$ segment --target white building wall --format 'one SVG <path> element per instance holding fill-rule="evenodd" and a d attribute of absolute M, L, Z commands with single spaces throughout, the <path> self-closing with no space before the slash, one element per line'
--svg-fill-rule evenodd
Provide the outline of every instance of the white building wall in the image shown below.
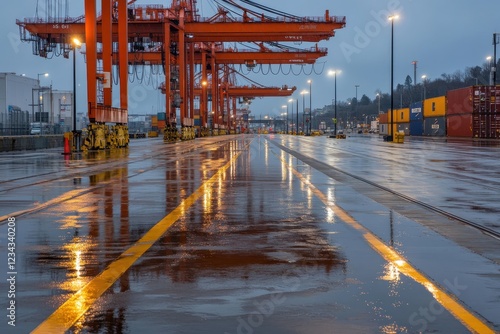
<path fill-rule="evenodd" d="M 9 105 L 18 107 L 23 111 L 27 111 L 32 112 L 32 95 L 36 97 L 36 93 L 33 95 L 33 89 L 38 89 L 38 80 L 24 76 L 17 75 L 14 73 L 0 73 L 0 113 L 4 113 L 8 111 Z"/>

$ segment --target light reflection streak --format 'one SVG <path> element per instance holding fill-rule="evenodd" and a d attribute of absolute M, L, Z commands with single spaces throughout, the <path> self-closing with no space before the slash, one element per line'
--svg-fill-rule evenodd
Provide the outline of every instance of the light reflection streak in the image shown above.
<path fill-rule="evenodd" d="M 286 165 L 282 163 L 281 166 L 281 175 L 283 183 L 287 178 L 287 167 Z M 281 159 L 284 160 L 285 160 L 285 152 L 283 151 L 281 151 Z"/>
<path fill-rule="evenodd" d="M 384 267 L 384 275 L 380 278 L 383 280 L 389 281 L 394 283 L 398 283 L 400 280 L 400 272 L 398 268 L 397 264 L 396 264 L 392 262 L 388 262 Z"/>
<path fill-rule="evenodd" d="M 327 196 L 307 180 L 303 174 L 296 169 L 292 169 L 294 175 L 300 180 L 302 184 L 307 184 L 316 196 L 327 206 L 331 207 L 343 221 L 351 226 L 361 233 L 370 246 L 375 250 L 387 261 L 395 265 L 400 272 L 425 287 L 437 302 L 438 302 L 467 327 L 473 331 L 483 333 L 494 333 L 493 329 L 485 322 L 480 318 L 476 316 L 463 305 L 454 295 L 447 292 L 431 281 L 424 274 L 407 262 L 405 258 L 401 255 L 393 248 L 387 245 L 380 239 L 356 220 L 347 212 L 336 204 L 331 204 L 328 200 Z"/>

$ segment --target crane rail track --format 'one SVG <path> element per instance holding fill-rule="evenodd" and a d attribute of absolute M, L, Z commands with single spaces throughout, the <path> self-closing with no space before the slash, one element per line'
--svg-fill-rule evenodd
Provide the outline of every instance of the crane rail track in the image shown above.
<path fill-rule="evenodd" d="M 169 156 L 165 155 L 163 161 L 148 168 L 137 171 L 127 176 L 128 179 L 135 177 L 139 175 L 157 168 L 179 160 L 179 156 L 186 157 L 186 154 L 192 155 L 200 151 L 208 151 L 212 148 L 217 148 L 222 146 L 224 142 L 228 142 L 232 138 L 226 138 L 216 141 L 211 141 L 207 143 L 196 144 L 192 144 L 175 152 L 168 152 L 171 153 L 176 153 Z M 16 212 L 14 216 L 22 216 L 34 213 L 52 206 L 60 204 L 87 194 L 97 189 L 105 187 L 109 185 L 109 181 L 105 181 L 89 187 L 85 189 L 81 189 L 76 193 L 57 200 L 51 200 L 45 203 Z M 90 172 L 94 171 L 97 168 L 99 168 L 99 173 L 105 172 L 111 169 L 116 169 L 130 164 L 130 160 L 113 165 L 104 170 L 103 169 L 101 164 L 93 165 Z M 33 185 L 38 185 L 44 183 L 56 182 L 65 179 L 71 176 L 67 174 L 58 178 L 49 180 L 41 181 L 37 183 L 22 185 L 15 188 L 16 189 Z M 8 217 L 12 215 L 12 213 L 7 215 L 0 215 L 0 226 L 6 223 Z M 145 158 L 146 157 L 153 158 L 150 153 L 148 153 L 134 159 L 133 163 Z M 82 168 L 78 176 L 86 175 L 89 174 L 89 170 Z M 40 174 L 45 176 L 46 173 Z"/>
<path fill-rule="evenodd" d="M 488 227 L 461 217 L 420 200 L 418 200 L 412 197 L 362 177 L 348 172 L 344 170 L 327 164 L 314 158 L 304 155 L 285 146 L 279 143 L 275 140 L 271 140 L 272 143 L 286 152 L 305 162 L 308 161 L 313 161 L 316 166 L 334 171 L 342 174 L 391 194 L 397 197 L 445 217 L 447 218 L 461 223 L 474 228 L 495 239 L 500 240 L 500 232 Z M 311 167 L 315 168 L 317 167 L 313 166 Z"/>

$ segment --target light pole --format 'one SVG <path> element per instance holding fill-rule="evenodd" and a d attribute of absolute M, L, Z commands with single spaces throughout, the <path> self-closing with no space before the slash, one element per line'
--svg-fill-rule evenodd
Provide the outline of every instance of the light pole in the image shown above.
<path fill-rule="evenodd" d="M 306 130 L 304 126 L 305 109 L 305 95 L 308 94 L 308 91 L 304 90 L 301 93 L 301 94 L 303 97 L 303 124 L 304 130 Z M 306 134 L 306 131 L 304 131 L 304 134 Z"/>
<path fill-rule="evenodd" d="M 37 100 L 39 116 L 39 123 L 40 123 L 42 123 L 42 119 L 43 105 L 41 104 L 42 102 L 42 96 L 39 94 L 43 94 L 43 90 L 40 85 L 40 76 L 48 77 L 49 75 L 50 74 L 46 72 L 44 73 L 39 73 L 37 74 L 38 88 Z M 33 114 L 33 122 L 35 122 L 35 118 Z M 41 130 L 42 128 L 41 124 L 40 124 Z"/>
<path fill-rule="evenodd" d="M 332 70 L 328 73 L 331 77 L 333 74 L 334 78 L 334 134 L 336 137 L 337 133 L 337 78 L 337 73 L 340 73 L 340 71 L 336 70 Z"/>
<path fill-rule="evenodd" d="M 80 47 L 82 43 L 81 42 L 78 38 L 73 38 L 73 107 L 73 132 L 75 135 L 76 131 L 76 49 Z"/>
<path fill-rule="evenodd" d="M 378 114 L 380 114 L 380 100 L 381 98 L 380 93 L 377 93 L 378 101 Z"/>
<path fill-rule="evenodd" d="M 399 15 L 392 15 L 388 18 L 391 22 L 391 86 L 390 90 L 391 96 L 391 125 L 390 136 L 388 136 L 388 141 L 393 141 L 394 137 L 393 131 L 394 121 L 393 113 L 394 105 L 393 87 L 394 77 L 394 20 L 398 19 Z"/>
<path fill-rule="evenodd" d="M 299 100 L 297 97 L 296 102 L 296 115 L 297 113 L 296 118 L 296 135 L 298 135 L 298 124 L 299 116 L 298 118 L 299 106 Z"/>
<path fill-rule="evenodd" d="M 427 99 L 426 98 L 426 80 L 427 76 L 426 75 L 422 75 L 421 79 L 422 77 L 423 91 L 423 100 Z"/>
<path fill-rule="evenodd" d="M 290 104 L 291 102 L 291 120 L 292 126 L 291 131 L 293 135 L 293 103 L 294 99 L 290 98 L 288 101 Z"/>
<path fill-rule="evenodd" d="M 310 106 L 309 115 L 309 135 L 313 134 L 312 133 L 312 80 L 308 80 L 307 82 L 309 83 L 309 95 L 310 99 L 309 108 Z"/>
<path fill-rule="evenodd" d="M 356 100 L 356 104 L 355 109 L 356 117 L 358 117 L 358 113 L 357 115 L 358 109 L 358 100 L 357 96 L 358 92 L 358 87 L 359 89 L 360 85 L 355 85 L 356 91 L 355 96 Z"/>
<path fill-rule="evenodd" d="M 283 109 L 287 108 L 286 109 L 286 113 L 285 113 L 282 113 L 282 116 L 285 116 L 285 114 L 286 114 L 286 119 L 284 130 L 286 134 L 287 133 L 287 129 L 288 115 L 288 103 L 287 105 L 283 105 L 282 108 Z"/>
<path fill-rule="evenodd" d="M 490 85 L 492 85 L 493 79 L 493 73 L 492 58 L 493 57 L 490 56 L 486 57 L 486 59 L 487 60 L 490 67 L 489 84 Z"/>
<path fill-rule="evenodd" d="M 493 74 L 492 73 L 493 78 L 492 80 L 494 85 L 496 86 L 496 80 L 497 62 L 497 44 L 499 44 L 499 40 L 500 34 L 498 33 L 494 33 L 493 36 L 494 54 L 493 59 L 494 61 L 493 66 L 491 70 Z"/>

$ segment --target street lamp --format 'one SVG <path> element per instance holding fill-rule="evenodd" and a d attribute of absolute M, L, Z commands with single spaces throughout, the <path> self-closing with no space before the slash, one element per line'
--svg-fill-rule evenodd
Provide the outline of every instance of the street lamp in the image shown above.
<path fill-rule="evenodd" d="M 39 86 L 40 84 L 40 76 L 43 75 L 44 77 L 48 77 L 49 75 L 49 73 L 45 72 L 46 73 L 41 73 L 37 74 L 38 84 Z"/>
<path fill-rule="evenodd" d="M 380 93 L 377 93 L 376 95 L 378 99 L 378 114 L 380 114 L 380 101 L 381 97 Z"/>
<path fill-rule="evenodd" d="M 73 107 L 73 132 L 75 136 L 76 134 L 76 49 L 81 47 L 82 43 L 79 39 L 75 37 L 72 41 L 73 43 Z"/>
<path fill-rule="evenodd" d="M 202 129 L 204 126 L 204 121 L 203 123 L 204 118 L 204 114 L 207 113 L 207 105 L 206 92 L 206 88 L 208 84 L 206 80 L 202 80 L 201 84 L 202 86 L 202 91 L 200 105 L 200 125 Z M 207 128 L 208 126 L 208 114 L 207 116 Z"/>
<path fill-rule="evenodd" d="M 490 68 L 489 84 L 492 85 L 493 77 L 493 73 L 492 58 L 493 57 L 489 56 L 487 57 L 486 58 L 487 62 L 488 61 Z"/>
<path fill-rule="evenodd" d="M 334 134 L 336 137 L 337 133 L 337 81 L 336 76 L 337 78 L 337 73 L 340 73 L 340 71 L 336 70 L 330 70 L 328 73 L 331 77 L 333 74 L 334 78 Z"/>
<path fill-rule="evenodd" d="M 393 131 L 394 121 L 393 113 L 394 107 L 393 87 L 394 77 L 394 20 L 398 19 L 400 17 L 397 15 L 392 15 L 388 18 L 391 22 L 391 87 L 390 91 L 391 95 L 391 128 L 390 135 L 388 139 L 388 140 L 393 141 L 394 137 Z"/>
<path fill-rule="evenodd" d="M 423 89 L 423 100 L 427 99 L 426 98 L 426 80 L 427 76 L 426 75 L 422 75 L 421 79 L 422 77 Z"/>
<path fill-rule="evenodd" d="M 290 104 L 291 102 L 291 113 L 292 127 L 291 131 L 293 135 L 293 105 L 294 99 L 290 98 L 288 101 Z"/>
<path fill-rule="evenodd" d="M 45 72 L 43 73 L 39 73 L 37 74 L 38 88 L 37 100 L 38 105 L 39 117 L 39 121 L 41 124 L 42 120 L 43 105 L 41 105 L 42 96 L 41 95 L 43 91 L 41 88 L 40 83 L 40 76 L 48 77 L 49 75 L 49 73 Z M 35 118 L 33 113 L 32 118 L 33 118 L 33 122 L 35 122 Z"/>
<path fill-rule="evenodd" d="M 309 91 L 304 90 L 300 93 L 303 97 L 303 127 L 304 125 L 305 109 L 305 95 L 310 93 L 307 92 Z M 306 131 L 304 131 L 304 134 L 306 134 Z"/>
<path fill-rule="evenodd" d="M 356 93 L 355 92 L 356 104 L 355 109 L 356 117 L 358 117 L 358 113 L 357 115 L 358 109 L 358 103 L 359 105 L 357 96 L 358 92 L 358 87 L 359 89 L 360 85 L 355 85 Z"/>
<path fill-rule="evenodd" d="M 287 108 L 286 109 L 286 114 L 285 113 L 282 113 L 282 117 L 283 116 L 287 115 L 286 116 L 285 129 L 284 128 L 286 134 L 288 130 L 287 130 L 288 114 L 288 103 L 287 105 L 283 105 L 282 108 L 283 109 Z"/>
<path fill-rule="evenodd" d="M 313 134 L 312 133 L 312 80 L 308 80 L 307 82 L 309 83 L 309 93 L 310 101 L 309 108 L 310 106 L 309 118 L 309 135 Z"/>

